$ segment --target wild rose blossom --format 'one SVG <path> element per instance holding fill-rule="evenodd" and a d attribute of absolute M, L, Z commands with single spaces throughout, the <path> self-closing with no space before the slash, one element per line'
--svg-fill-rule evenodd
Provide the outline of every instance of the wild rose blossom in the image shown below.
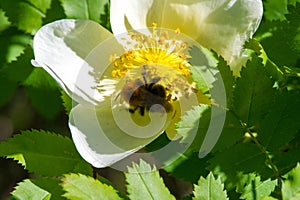
<path fill-rule="evenodd" d="M 74 101 L 74 106 L 70 113 L 69 124 L 73 140 L 77 149 L 83 158 L 97 168 L 108 166 L 139 150 L 152 141 L 165 131 L 171 137 L 175 137 L 174 131 L 175 123 L 179 121 L 182 114 L 188 110 L 194 105 L 198 105 L 201 98 L 205 103 L 209 103 L 197 90 L 191 76 L 189 58 L 189 47 L 199 45 L 185 35 L 187 35 L 206 47 L 214 50 L 227 60 L 236 74 L 244 61 L 242 45 L 254 34 L 262 15 L 262 2 L 258 0 L 242 0 L 238 1 L 218 0 L 172 1 L 150 0 L 111 0 L 111 23 L 113 34 L 95 22 L 87 20 L 78 20 L 66 19 L 53 22 L 42 27 L 36 34 L 34 38 L 34 49 L 35 59 L 31 62 L 35 66 L 42 67 L 52 76 Z"/>

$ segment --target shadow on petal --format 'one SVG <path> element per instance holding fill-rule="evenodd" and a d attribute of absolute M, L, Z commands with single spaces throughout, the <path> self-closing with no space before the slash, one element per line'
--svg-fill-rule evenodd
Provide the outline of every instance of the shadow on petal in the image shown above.
<path fill-rule="evenodd" d="M 161 134 L 161 132 L 153 135 L 152 137 L 144 138 L 139 138 L 128 135 L 118 128 L 115 122 L 112 114 L 111 107 L 105 107 L 97 109 L 97 110 L 79 105 L 72 109 L 70 115 L 69 126 L 71 130 L 73 140 L 78 151 L 84 159 L 95 167 L 99 168 L 108 166 L 137 151 L 152 141 Z"/>

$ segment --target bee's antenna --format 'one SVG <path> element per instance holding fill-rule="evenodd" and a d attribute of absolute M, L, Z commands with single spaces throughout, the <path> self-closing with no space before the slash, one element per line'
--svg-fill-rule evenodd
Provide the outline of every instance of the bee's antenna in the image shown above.
<path fill-rule="evenodd" d="M 146 71 L 146 65 L 143 66 L 144 69 L 142 73 L 140 74 L 142 74 L 146 87 L 148 85 L 147 82 L 146 76 L 147 72 Z"/>

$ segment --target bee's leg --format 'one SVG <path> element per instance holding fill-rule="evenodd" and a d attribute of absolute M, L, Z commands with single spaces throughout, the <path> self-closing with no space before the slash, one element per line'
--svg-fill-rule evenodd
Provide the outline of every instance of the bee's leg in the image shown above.
<path fill-rule="evenodd" d="M 144 116 L 145 111 L 145 107 L 140 107 L 140 112 L 141 116 Z"/>
<path fill-rule="evenodd" d="M 135 109 L 130 108 L 127 110 L 131 113 L 134 113 L 135 111 Z"/>
<path fill-rule="evenodd" d="M 129 108 L 128 111 L 131 113 L 133 113 L 139 108 L 137 107 L 133 108 Z"/>

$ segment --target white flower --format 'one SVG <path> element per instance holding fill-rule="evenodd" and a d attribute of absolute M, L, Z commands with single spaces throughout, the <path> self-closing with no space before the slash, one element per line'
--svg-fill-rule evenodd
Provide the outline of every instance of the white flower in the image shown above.
<path fill-rule="evenodd" d="M 186 41 L 192 41 L 184 36 L 179 35 L 178 28 L 206 46 L 215 50 L 229 60 L 240 55 L 242 45 L 253 33 L 260 19 L 261 1 L 244 1 L 240 3 L 233 1 L 179 1 L 111 0 L 111 24 L 116 38 L 107 30 L 97 23 L 89 20 L 76 20 L 68 19 L 56 21 L 42 27 L 36 34 L 34 38 L 34 52 L 35 58 L 32 62 L 33 65 L 43 67 L 60 85 L 75 102 L 70 114 L 69 125 L 74 143 L 81 156 L 95 167 L 99 168 L 108 166 L 137 151 L 155 139 L 165 130 L 174 136 L 174 124 L 179 121 L 182 114 L 198 103 L 199 94 L 195 89 L 190 76 Z M 143 35 L 138 33 L 120 34 L 127 31 L 129 25 L 135 29 L 148 27 L 151 23 L 149 30 L 150 35 Z M 176 31 L 159 30 L 154 22 Z M 238 12 L 245 12 L 245 19 L 235 19 L 235 17 L 243 18 Z M 128 35 L 131 40 L 124 42 L 123 37 L 128 39 Z M 198 45 L 192 42 L 187 45 Z M 126 24 L 127 19 L 130 24 Z"/>
<path fill-rule="evenodd" d="M 131 29 L 142 29 L 147 27 L 151 27 L 151 23 L 155 22 L 160 27 L 174 29 L 179 28 L 184 33 L 193 38 L 206 48 L 212 49 L 224 57 L 229 63 L 234 74 L 238 75 L 241 68 L 247 59 L 243 51 L 243 46 L 246 41 L 251 38 L 258 27 L 263 13 L 262 0 L 111 0 L 111 22 L 113 33 L 117 35 Z"/>

